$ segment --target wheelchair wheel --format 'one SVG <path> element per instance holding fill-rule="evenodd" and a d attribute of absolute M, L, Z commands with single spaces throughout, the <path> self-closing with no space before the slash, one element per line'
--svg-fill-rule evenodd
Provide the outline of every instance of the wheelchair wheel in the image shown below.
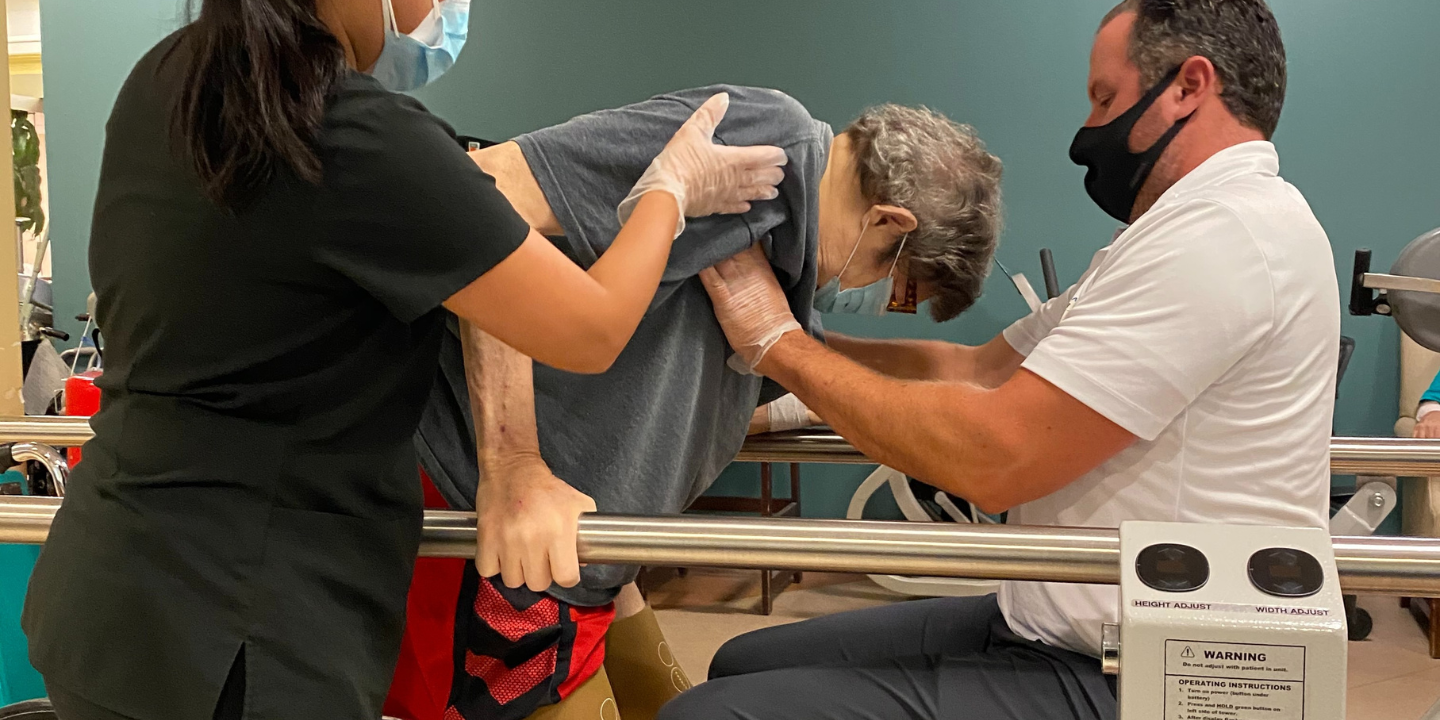
<path fill-rule="evenodd" d="M 1365 640 L 1370 634 L 1373 629 L 1373 620 L 1370 614 L 1366 610 L 1357 608 L 1347 628 L 1349 641 L 1358 641 Z M 0 714 L 0 720 L 4 720 L 5 716 Z"/>
<path fill-rule="evenodd" d="M 45 699 L 37 699 L 0 707 L 0 720 L 58 720 L 50 701 Z"/>

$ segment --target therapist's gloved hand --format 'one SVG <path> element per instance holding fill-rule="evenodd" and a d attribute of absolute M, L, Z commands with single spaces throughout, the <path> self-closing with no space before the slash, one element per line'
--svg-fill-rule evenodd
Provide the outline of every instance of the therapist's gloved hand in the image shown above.
<path fill-rule="evenodd" d="M 544 592 L 554 584 L 572 588 L 581 581 L 577 551 L 578 520 L 582 514 L 596 512 L 595 501 L 555 476 L 544 462 L 536 456 L 504 461 L 484 468 L 476 497 L 478 527 L 476 565 L 480 577 L 500 576 L 506 587 L 517 588 L 523 585 L 536 592 Z"/>
<path fill-rule="evenodd" d="M 711 98 L 686 122 L 652 163 L 631 192 L 619 207 L 619 218 L 622 225 L 627 221 L 642 196 L 652 191 L 665 191 L 675 197 L 681 211 L 676 236 L 684 230 L 686 217 L 703 217 L 719 213 L 743 213 L 749 210 L 753 201 L 771 200 L 778 197 L 777 185 L 783 180 L 787 157 L 781 148 L 770 146 L 732 147 L 716 144 L 713 140 L 715 131 L 729 108 L 729 94 L 721 93 Z"/>
<path fill-rule="evenodd" d="M 766 354 L 787 332 L 803 330 L 792 314 L 787 300 L 759 243 L 703 272 L 700 277 L 714 305 L 716 315 L 735 354 L 730 360 L 730 366 L 740 373 L 754 373 Z"/>

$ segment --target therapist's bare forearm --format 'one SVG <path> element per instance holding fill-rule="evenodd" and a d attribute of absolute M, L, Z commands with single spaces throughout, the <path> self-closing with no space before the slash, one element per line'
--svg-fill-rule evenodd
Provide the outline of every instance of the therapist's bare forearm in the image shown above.
<path fill-rule="evenodd" d="M 535 360 L 572 373 L 600 373 L 606 371 L 624 349 L 650 306 L 669 258 L 680 213 L 676 202 L 670 194 L 657 191 L 643 197 L 607 252 L 586 272 L 532 228 L 516 251 L 446 301 L 445 308 Z"/>
<path fill-rule="evenodd" d="M 462 321 L 461 328 L 467 382 L 475 428 L 479 463 L 482 483 L 503 472 L 506 467 L 514 463 L 541 462 L 534 406 L 532 360 L 502 342 Z"/>
<path fill-rule="evenodd" d="M 827 333 L 826 342 L 830 348 L 871 369 L 894 378 L 914 380 L 936 380 L 966 382 L 989 388 L 997 387 L 1007 381 L 1023 359 L 1000 336 L 983 346 L 976 347 L 940 341 L 900 339 L 867 339 Z"/>
<path fill-rule="evenodd" d="M 938 341 L 857 338 L 826 332 L 826 343 L 830 348 L 863 365 L 888 376 L 903 379 L 956 379 L 961 372 L 965 351 L 972 348 Z"/>
<path fill-rule="evenodd" d="M 990 408 L 992 391 L 963 382 L 909 381 L 890 378 L 848 360 L 800 332 L 787 333 L 768 353 L 759 370 L 790 390 L 868 457 L 988 508 L 996 505 L 996 485 L 1011 473 L 1016 459 L 1006 439 L 1010 435 L 997 431 Z"/>

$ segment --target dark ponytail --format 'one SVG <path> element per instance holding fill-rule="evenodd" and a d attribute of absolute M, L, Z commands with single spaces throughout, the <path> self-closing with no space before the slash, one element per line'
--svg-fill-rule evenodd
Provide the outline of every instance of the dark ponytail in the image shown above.
<path fill-rule="evenodd" d="M 322 167 L 313 143 L 322 121 L 329 92 L 347 69 L 342 46 L 319 17 L 315 0 L 204 0 L 197 18 L 189 2 L 192 21 L 182 32 L 170 59 L 184 63 L 183 80 L 171 111 L 171 129 L 176 152 L 193 167 L 205 196 L 230 211 L 242 209 L 286 166 L 298 177 L 312 183 L 320 182 Z"/>

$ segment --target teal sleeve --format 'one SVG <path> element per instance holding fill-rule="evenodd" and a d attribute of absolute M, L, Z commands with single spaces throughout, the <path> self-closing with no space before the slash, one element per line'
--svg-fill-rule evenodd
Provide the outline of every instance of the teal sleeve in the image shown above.
<path fill-rule="evenodd" d="M 1421 402 L 1435 402 L 1440 403 L 1440 374 L 1437 374 L 1428 391 L 1422 397 Z"/>

